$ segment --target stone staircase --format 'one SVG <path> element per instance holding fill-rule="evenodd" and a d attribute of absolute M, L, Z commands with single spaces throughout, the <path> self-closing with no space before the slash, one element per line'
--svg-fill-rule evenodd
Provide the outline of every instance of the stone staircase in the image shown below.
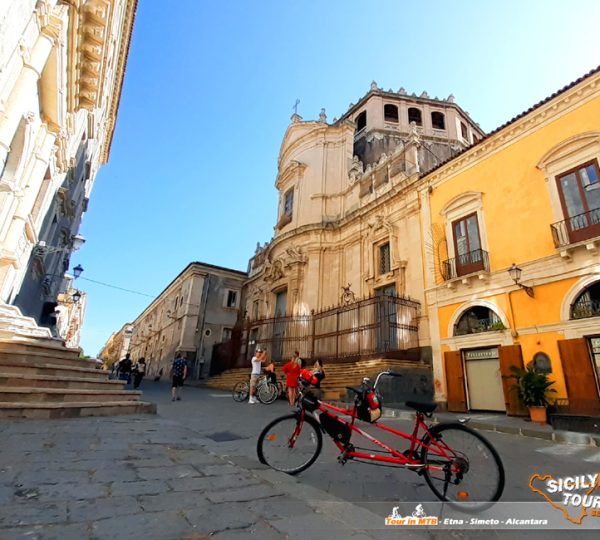
<path fill-rule="evenodd" d="M 107 372 L 97 368 L 97 362 L 79 359 L 79 350 L 65 348 L 61 341 L 51 339 L 14 337 L 10 339 L 0 339 L 0 418 L 14 418 L 43 419 L 88 416 L 104 416 L 125 414 L 156 413 L 156 405 L 140 401 L 141 392 L 124 390 L 124 382 L 109 380 Z"/>
<path fill-rule="evenodd" d="M 387 369 L 426 369 L 424 365 L 412 361 L 381 358 L 345 363 L 332 363 L 325 365 L 326 378 L 322 381 L 323 399 L 333 401 L 346 400 L 346 386 L 360 386 L 363 377 L 370 377 L 374 383 L 378 373 Z M 212 377 L 207 381 L 206 386 L 210 388 L 225 390 L 232 390 L 235 384 L 240 381 L 245 381 L 249 379 L 250 367 L 238 369 L 232 369 Z M 285 376 L 281 369 L 281 365 L 276 365 L 277 380 L 285 382 Z"/>

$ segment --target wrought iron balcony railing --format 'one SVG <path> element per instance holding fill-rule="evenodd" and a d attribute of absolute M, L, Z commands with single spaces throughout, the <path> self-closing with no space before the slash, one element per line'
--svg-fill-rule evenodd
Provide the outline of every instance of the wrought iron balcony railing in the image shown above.
<path fill-rule="evenodd" d="M 562 247 L 582 241 L 588 240 L 596 237 L 600 237 L 600 207 L 584 213 L 570 217 L 568 219 L 555 223 L 551 225 L 551 231 L 556 249 Z"/>
<path fill-rule="evenodd" d="M 465 275 L 481 271 L 489 272 L 489 256 L 487 251 L 481 249 L 477 249 L 459 256 L 442 262 L 441 270 L 443 279 L 446 281 Z"/>
<path fill-rule="evenodd" d="M 462 321 L 454 327 L 454 335 L 458 336 L 478 333 L 492 331 L 498 331 L 505 330 L 504 324 L 497 318 L 484 318 L 480 319 L 468 319 Z"/>
<path fill-rule="evenodd" d="M 580 301 L 573 305 L 571 309 L 571 319 L 578 319 L 594 317 L 600 316 L 600 300 L 596 299 L 588 301 Z"/>

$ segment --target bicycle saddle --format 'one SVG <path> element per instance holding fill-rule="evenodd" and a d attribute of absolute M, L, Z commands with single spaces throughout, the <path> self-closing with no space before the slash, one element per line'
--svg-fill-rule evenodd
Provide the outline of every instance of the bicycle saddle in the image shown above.
<path fill-rule="evenodd" d="M 434 411 L 437 407 L 437 403 L 423 403 L 411 401 L 406 401 L 405 405 L 418 411 L 424 413 L 430 413 Z"/>
<path fill-rule="evenodd" d="M 361 396 L 363 392 L 363 389 L 359 388 L 349 387 L 346 386 L 346 389 L 353 392 L 358 395 Z"/>

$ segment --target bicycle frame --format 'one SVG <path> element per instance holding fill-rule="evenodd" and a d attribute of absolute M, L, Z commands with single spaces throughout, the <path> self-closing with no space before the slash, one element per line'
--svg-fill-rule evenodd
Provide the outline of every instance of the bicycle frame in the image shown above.
<path fill-rule="evenodd" d="M 424 444 L 421 439 L 430 431 L 424 421 L 424 414 L 417 411 L 415 425 L 411 435 L 378 422 L 370 424 L 377 428 L 410 441 L 410 445 L 407 455 L 380 441 L 355 425 L 356 415 L 356 405 L 351 409 L 342 408 L 319 400 L 318 407 L 314 412 L 333 412 L 338 420 L 348 425 L 352 433 L 356 433 L 388 452 L 392 456 L 380 455 L 370 452 L 360 452 L 355 450 L 353 446 L 346 447 L 338 441 L 332 440 L 341 452 L 340 459 L 344 461 L 350 459 L 359 459 L 418 470 L 425 468 L 437 470 L 443 470 L 444 466 L 437 466 L 430 464 L 425 465 L 418 459 L 413 458 L 417 450 L 425 448 L 439 456 L 451 461 L 453 452 L 448 446 L 432 437 L 430 445 Z M 307 412 L 301 407 L 300 411 L 302 420 L 297 429 L 299 433 L 304 416 Z M 352 417 L 349 422 L 336 415 L 340 414 Z"/>

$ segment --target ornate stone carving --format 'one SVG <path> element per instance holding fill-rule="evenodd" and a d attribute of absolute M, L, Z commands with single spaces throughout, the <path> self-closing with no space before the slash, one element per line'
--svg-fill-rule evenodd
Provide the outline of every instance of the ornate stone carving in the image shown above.
<path fill-rule="evenodd" d="M 359 160 L 358 156 L 354 156 L 350 164 L 348 172 L 348 176 L 351 184 L 352 184 L 363 175 L 364 169 L 363 163 Z"/>
<path fill-rule="evenodd" d="M 294 123 L 298 123 L 302 121 L 302 117 L 296 113 L 294 113 L 291 117 L 291 122 Z"/>
<path fill-rule="evenodd" d="M 404 87 L 402 87 L 398 90 L 398 94 L 402 95 L 406 95 L 407 93 Z"/>
<path fill-rule="evenodd" d="M 454 103 L 455 101 L 455 96 L 452 94 L 451 94 L 447 97 L 446 101 L 450 103 Z"/>
<path fill-rule="evenodd" d="M 423 91 L 421 95 L 418 97 L 422 98 L 426 98 L 429 99 L 429 96 L 427 92 L 425 91 Z"/>
<path fill-rule="evenodd" d="M 418 145 L 421 143 L 421 139 L 418 128 L 415 122 L 414 121 L 410 122 L 409 138 L 409 142 Z"/>
<path fill-rule="evenodd" d="M 351 285 L 349 282 L 346 287 L 342 287 L 342 294 L 340 300 L 343 305 L 347 305 L 355 302 L 356 298 L 355 293 L 351 291 Z"/>
<path fill-rule="evenodd" d="M 265 271 L 264 280 L 265 282 L 270 283 L 277 281 L 285 276 L 283 268 L 283 263 L 280 259 L 273 261 L 272 265 L 267 267 Z"/>
<path fill-rule="evenodd" d="M 319 116 L 319 122 L 324 123 L 326 123 L 327 119 L 326 111 L 325 108 L 321 108 L 321 110 Z"/>
<path fill-rule="evenodd" d="M 302 263 L 306 262 L 306 258 L 303 252 L 301 247 L 297 246 L 293 246 L 286 249 L 287 260 L 285 265 L 288 266 L 294 263 Z"/>
<path fill-rule="evenodd" d="M 377 84 L 375 80 L 371 81 L 370 90 L 375 91 L 379 89 Z"/>

